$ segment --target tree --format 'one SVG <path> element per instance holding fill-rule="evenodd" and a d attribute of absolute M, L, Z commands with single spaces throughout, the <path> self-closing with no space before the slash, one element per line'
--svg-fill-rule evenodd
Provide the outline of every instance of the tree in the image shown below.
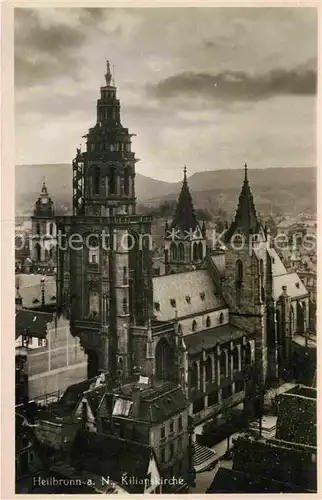
<path fill-rule="evenodd" d="M 222 415 L 224 419 L 226 424 L 230 424 L 226 427 L 231 427 L 230 426 L 230 425 L 232 417 L 232 409 L 227 402 L 224 401 L 223 403 L 222 410 Z M 227 443 L 227 449 L 226 454 L 228 458 L 230 455 L 230 429 L 228 428 Z"/>

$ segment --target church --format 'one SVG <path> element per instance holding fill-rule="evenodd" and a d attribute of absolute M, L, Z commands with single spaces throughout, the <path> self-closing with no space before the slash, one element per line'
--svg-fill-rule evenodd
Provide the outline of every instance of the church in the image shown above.
<path fill-rule="evenodd" d="M 108 61 L 104 84 L 101 88 L 97 106 L 97 122 L 86 134 L 86 151 L 78 149 L 73 164 L 73 216 L 56 216 L 56 226 L 61 238 L 57 246 L 57 306 L 59 313 L 68 316 L 71 334 L 79 339 L 87 355 L 89 379 L 102 372 L 107 374 L 121 386 L 134 376 L 143 376 L 152 385 L 164 381 L 180 384 L 190 403 L 189 413 L 195 427 L 221 413 L 223 407 L 249 406 L 254 399 L 254 390 L 265 385 L 270 380 L 291 377 L 293 368 L 293 336 L 297 333 L 305 333 L 308 327 L 309 293 L 295 272 L 288 273 L 273 246 L 268 228 L 262 226 L 257 216 L 246 165 L 235 217 L 223 235 L 224 243 L 210 248 L 207 242 L 205 224 L 196 218 L 185 167 L 182 187 L 173 220 L 165 226 L 164 247 L 165 275 L 153 276 L 151 249 L 151 216 L 136 214 L 135 179 L 135 165 L 137 161 L 131 142 L 132 133 L 121 124 L 120 105 Z"/>

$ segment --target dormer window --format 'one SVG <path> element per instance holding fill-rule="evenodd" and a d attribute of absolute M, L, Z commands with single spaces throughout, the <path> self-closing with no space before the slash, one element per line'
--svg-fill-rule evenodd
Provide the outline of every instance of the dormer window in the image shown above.
<path fill-rule="evenodd" d="M 191 297 L 188 295 L 186 295 L 185 299 L 188 304 L 192 303 L 191 302 Z"/>
<path fill-rule="evenodd" d="M 156 311 L 160 311 L 160 303 L 158 302 L 154 302 L 154 307 Z"/>
<path fill-rule="evenodd" d="M 170 303 L 172 307 L 176 307 L 176 299 L 172 299 L 174 298 L 170 299 Z"/>
<path fill-rule="evenodd" d="M 205 293 L 204 292 L 200 292 L 200 297 L 203 302 L 205 299 Z"/>
<path fill-rule="evenodd" d="M 196 320 L 193 320 L 192 325 L 192 331 L 195 332 L 197 327 L 197 323 Z"/>
<path fill-rule="evenodd" d="M 211 325 L 211 320 L 209 316 L 207 316 L 206 322 L 206 326 L 208 329 Z"/>
<path fill-rule="evenodd" d="M 297 282 L 296 285 L 297 288 L 301 287 L 300 286 L 299 282 Z"/>

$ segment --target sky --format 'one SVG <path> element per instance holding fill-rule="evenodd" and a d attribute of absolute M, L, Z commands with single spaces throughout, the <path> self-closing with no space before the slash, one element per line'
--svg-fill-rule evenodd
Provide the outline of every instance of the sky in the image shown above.
<path fill-rule="evenodd" d="M 246 160 L 250 168 L 316 166 L 317 11 L 313 8 L 94 8 L 43 8 L 15 8 L 15 110 L 16 164 L 71 163 L 80 144 L 84 145 L 82 137 L 96 122 L 96 104 L 104 78 L 107 58 L 114 67 L 114 75 L 121 106 L 121 122 L 133 134 L 132 149 L 140 160 L 136 167 L 138 172 L 165 181 L 179 181 L 184 163 L 190 175 L 199 171 L 241 168 Z"/>

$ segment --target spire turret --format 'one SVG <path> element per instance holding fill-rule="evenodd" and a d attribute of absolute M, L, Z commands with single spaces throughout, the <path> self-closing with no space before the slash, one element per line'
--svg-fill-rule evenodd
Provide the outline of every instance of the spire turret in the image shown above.
<path fill-rule="evenodd" d="M 244 179 L 242 188 L 239 197 L 238 205 L 234 220 L 233 221 L 225 236 L 227 240 L 232 237 L 237 231 L 239 231 L 246 236 L 253 234 L 258 233 L 261 227 L 256 213 L 253 197 L 249 184 L 248 177 L 248 167 L 246 162 L 244 168 Z"/>
<path fill-rule="evenodd" d="M 108 60 L 106 62 L 106 71 L 105 75 L 106 85 L 109 86 L 111 85 L 112 78 L 112 74 L 110 68 L 110 64 Z"/>
<path fill-rule="evenodd" d="M 171 227 L 179 230 L 183 233 L 193 231 L 195 231 L 198 225 L 198 222 L 196 217 L 190 192 L 187 179 L 187 169 L 184 165 L 183 174 L 184 174 L 182 186 L 178 201 L 174 218 L 172 222 Z"/>

